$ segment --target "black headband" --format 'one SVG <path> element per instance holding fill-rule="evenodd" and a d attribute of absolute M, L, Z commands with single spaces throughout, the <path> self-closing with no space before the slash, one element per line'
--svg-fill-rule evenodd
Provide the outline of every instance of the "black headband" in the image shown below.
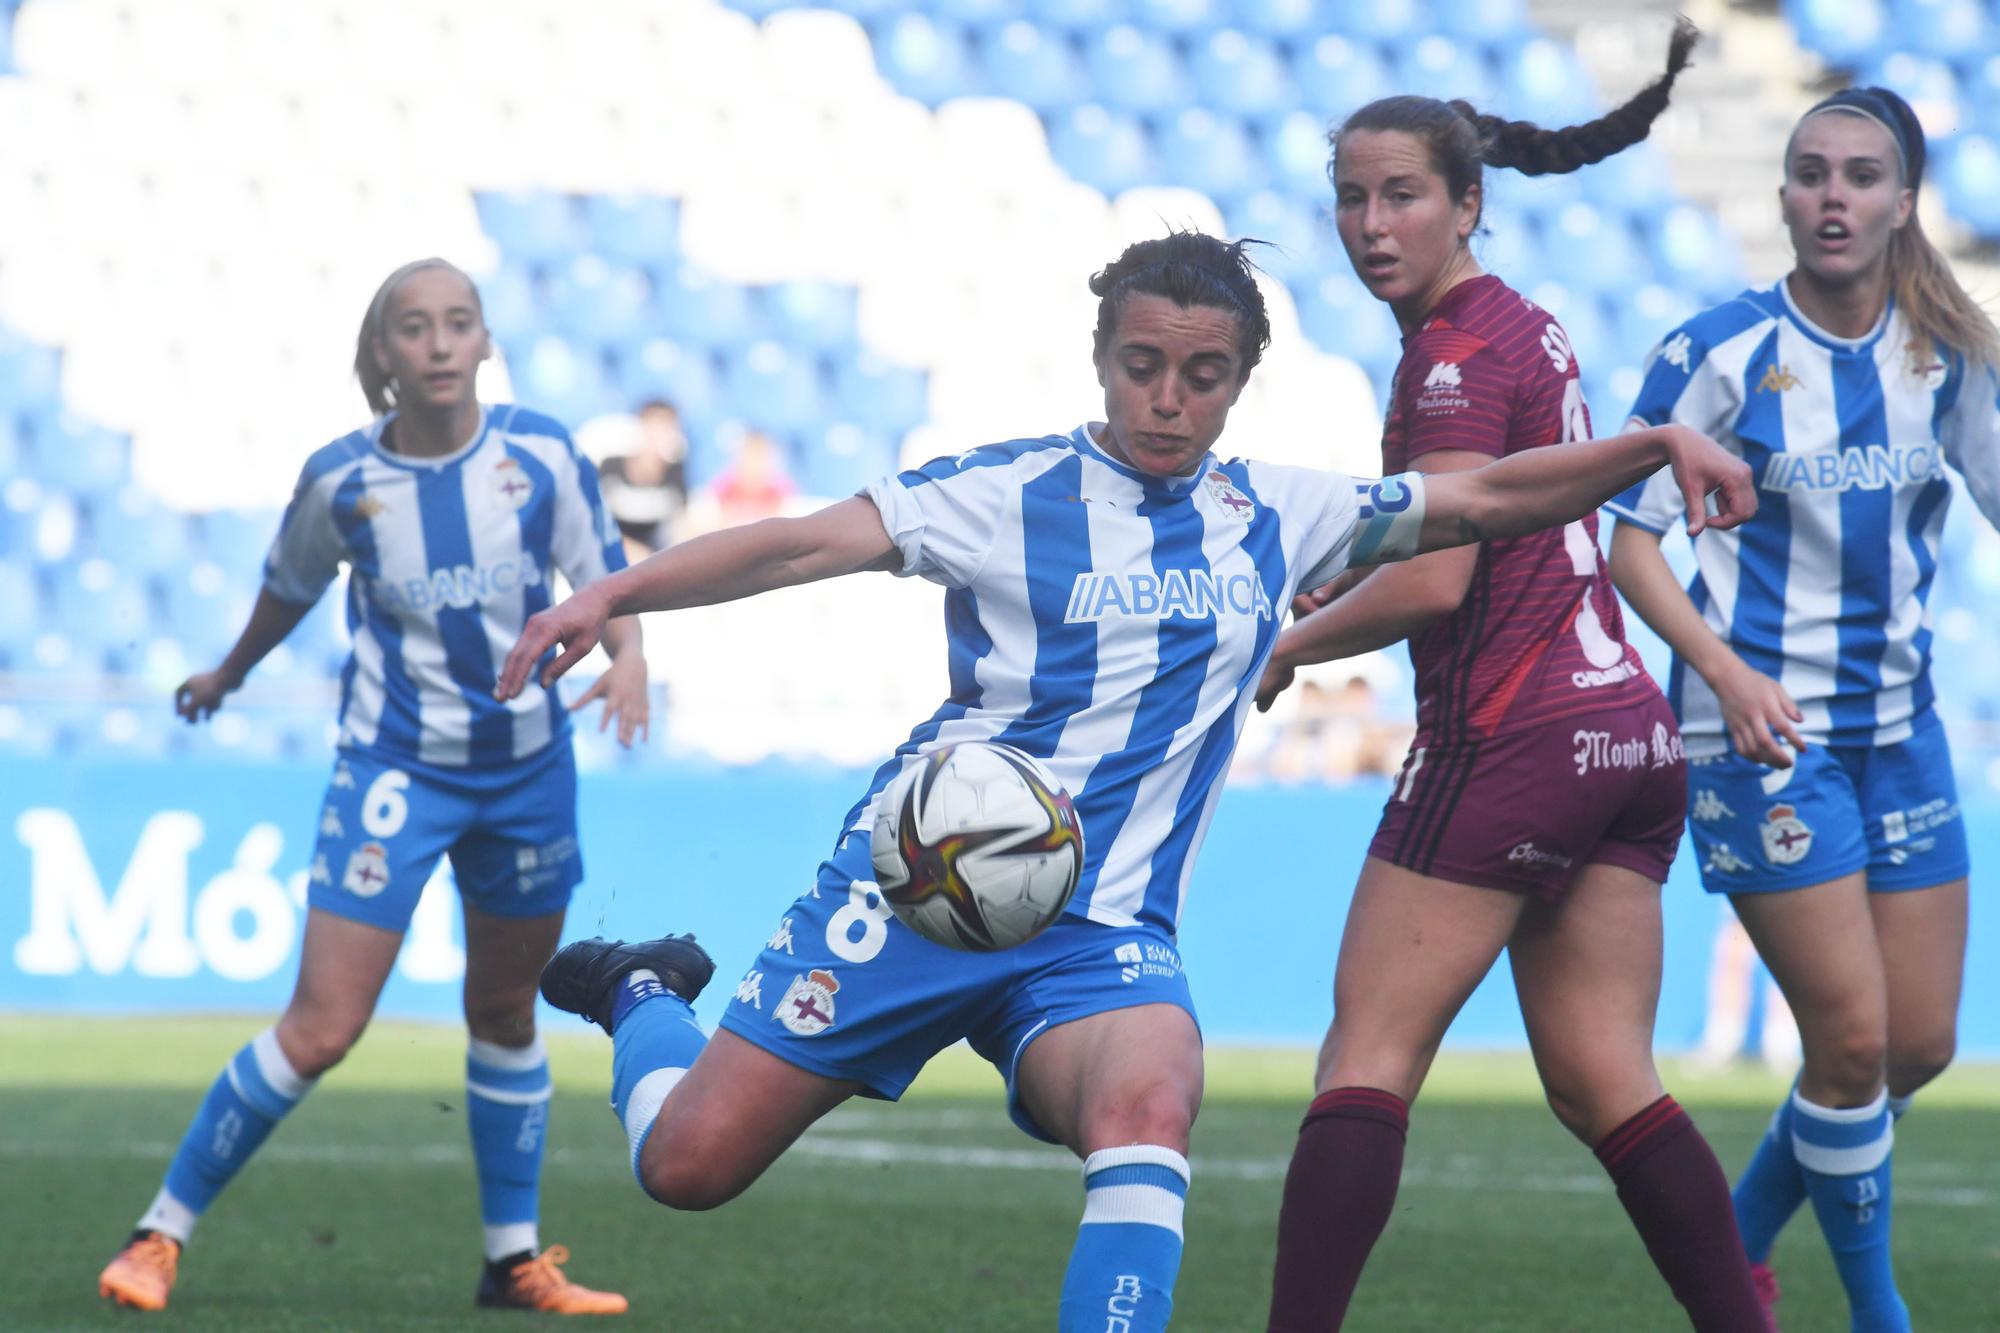
<path fill-rule="evenodd" d="M 1817 103 L 1806 113 L 1807 117 L 1824 111 L 1839 110 L 1862 114 L 1882 125 L 1891 135 L 1901 156 L 1906 184 L 1913 190 L 1920 185 L 1926 160 L 1926 142 L 1921 123 L 1905 99 L 1889 89 L 1871 86 L 1838 91 Z"/>

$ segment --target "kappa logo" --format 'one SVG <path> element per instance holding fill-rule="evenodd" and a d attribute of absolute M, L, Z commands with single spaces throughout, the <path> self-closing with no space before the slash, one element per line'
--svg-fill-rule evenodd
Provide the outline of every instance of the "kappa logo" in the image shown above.
<path fill-rule="evenodd" d="M 1716 843 L 1703 867 L 1705 871 L 1727 874 L 1741 873 L 1751 869 L 1750 864 L 1734 852 L 1726 842 Z"/>
<path fill-rule="evenodd" d="M 347 761 L 343 760 L 336 764 L 330 784 L 332 788 L 352 790 L 357 785 Z"/>
<path fill-rule="evenodd" d="M 1690 367 L 1692 343 L 1688 333 L 1677 333 L 1662 346 L 1659 353 L 1660 358 L 1684 372 Z"/>
<path fill-rule="evenodd" d="M 1697 791 L 1691 804 L 1690 813 L 1697 822 L 1710 823 L 1733 817 L 1735 813 L 1721 798 L 1715 789 L 1703 788 Z"/>
<path fill-rule="evenodd" d="M 831 972 L 823 969 L 815 969 L 794 978 L 776 1007 L 773 1017 L 790 1032 L 802 1036 L 814 1036 L 831 1028 L 836 1021 L 834 997 L 841 984 Z"/>
<path fill-rule="evenodd" d="M 516 459 L 504 456 L 496 465 L 494 471 L 494 483 L 496 491 L 504 502 L 514 509 L 519 510 L 527 504 L 533 492 L 533 483 L 524 473 Z"/>
<path fill-rule="evenodd" d="M 764 974 L 760 971 L 752 969 L 740 980 L 736 988 L 734 997 L 736 1001 L 761 1010 L 762 1001 L 761 984 Z"/>
<path fill-rule="evenodd" d="M 1206 478 L 1206 483 L 1214 497 L 1232 517 L 1248 522 L 1254 517 L 1256 506 L 1227 477 L 1217 472 L 1209 472 Z"/>
<path fill-rule="evenodd" d="M 788 954 L 794 954 L 792 926 L 792 918 L 787 915 L 767 941 L 765 948 L 773 951 L 781 949 Z"/>
<path fill-rule="evenodd" d="M 387 512 L 388 507 L 383 501 L 371 495 L 364 494 L 353 503 L 354 516 L 361 519 L 372 519 Z"/>
<path fill-rule="evenodd" d="M 344 826 L 335 807 L 330 804 L 324 807 L 319 825 L 319 831 L 322 837 L 335 838 L 344 837 Z"/>
<path fill-rule="evenodd" d="M 1426 390 L 1436 388 L 1457 388 L 1461 386 L 1461 372 L 1458 364 L 1447 362 L 1434 364 L 1428 374 L 1424 386 Z"/>
<path fill-rule="evenodd" d="M 1756 388 L 1757 393 L 1781 393 L 1800 387 L 1801 381 L 1789 371 L 1788 365 L 1775 364 L 1768 367 Z"/>
<path fill-rule="evenodd" d="M 330 886 L 332 879 L 329 866 L 324 854 L 317 854 L 314 858 L 309 873 L 311 882 L 316 885 L 325 886 Z"/>
<path fill-rule="evenodd" d="M 358 897 L 369 898 L 379 895 L 388 884 L 387 850 L 381 843 L 370 841 L 362 844 L 351 853 L 346 865 L 342 882 L 344 888 Z"/>
<path fill-rule="evenodd" d="M 1785 804 L 1770 807 L 1760 830 L 1767 859 L 1776 865 L 1792 865 L 1802 860 L 1809 853 L 1814 837 L 1812 829 L 1797 817 L 1795 807 Z"/>

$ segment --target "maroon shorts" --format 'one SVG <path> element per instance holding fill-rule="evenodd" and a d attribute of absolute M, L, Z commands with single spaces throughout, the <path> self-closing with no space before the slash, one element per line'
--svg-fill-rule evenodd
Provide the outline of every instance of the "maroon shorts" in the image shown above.
<path fill-rule="evenodd" d="M 1576 716 L 1492 737 L 1413 746 L 1400 774 L 1370 848 L 1371 855 L 1418 873 L 1456 882 L 1556 899 L 1565 891 L 1579 866 L 1596 863 L 1624 867 L 1663 883 L 1680 844 L 1687 801 L 1687 771 L 1680 733 L 1666 700 L 1657 696 L 1634 708 Z"/>

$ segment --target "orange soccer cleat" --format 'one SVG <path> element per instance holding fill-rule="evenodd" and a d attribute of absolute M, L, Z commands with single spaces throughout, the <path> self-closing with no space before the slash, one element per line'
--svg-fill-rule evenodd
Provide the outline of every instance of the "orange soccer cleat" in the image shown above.
<path fill-rule="evenodd" d="M 148 1311 L 159 1311 L 165 1308 L 176 1278 L 178 1261 L 182 1248 L 181 1243 L 157 1231 L 139 1231 L 99 1275 L 100 1295 L 121 1305 Z"/>
<path fill-rule="evenodd" d="M 570 1258 L 566 1246 L 551 1245 L 539 1254 L 506 1267 L 504 1273 L 498 1265 L 488 1263 L 474 1298 L 479 1307 L 521 1309 L 563 1314 L 622 1314 L 628 1310 L 628 1301 L 623 1295 L 589 1289 L 571 1281 L 558 1267 Z"/>

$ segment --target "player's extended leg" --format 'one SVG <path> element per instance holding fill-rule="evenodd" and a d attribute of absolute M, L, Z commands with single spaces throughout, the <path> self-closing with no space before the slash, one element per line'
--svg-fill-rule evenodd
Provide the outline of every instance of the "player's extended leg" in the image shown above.
<path fill-rule="evenodd" d="M 1579 871 L 1560 903 L 1534 902 L 1524 913 L 1509 945 L 1512 969 L 1536 1064 L 1552 1108 L 1567 1128 L 1595 1149 L 1659 1271 L 1698 1329 L 1760 1333 L 1767 1327 L 1734 1223 L 1727 1179 L 1703 1136 L 1660 1084 L 1651 1053 L 1662 957 L 1660 885 L 1632 869 L 1592 863 Z"/>
<path fill-rule="evenodd" d="M 401 943 L 401 934 L 315 909 L 309 910 L 293 997 L 281 1019 L 242 1048 L 223 1069 L 189 1126 L 155 1199 L 138 1223 L 133 1240 L 100 1275 L 100 1293 L 120 1303 L 146 1309 L 163 1309 L 175 1278 L 179 1250 L 189 1239 L 201 1214 L 323 1072 L 339 1062 L 364 1030 Z"/>
<path fill-rule="evenodd" d="M 1167 1328 L 1182 1251 L 1182 1220 L 1189 1179 L 1187 1144 L 1202 1092 L 1201 1043 L 1194 1021 L 1185 1009 L 1169 1004 L 1147 1004 L 1101 1012 L 1048 1029 L 1033 1040 L 1021 1056 L 1016 1079 L 1022 1105 L 1044 1133 L 1070 1147 L 1084 1161 L 1085 1209 L 1062 1289 L 1058 1328 L 1066 1333 L 1099 1333 L 1106 1328 L 1152 1333 Z"/>
<path fill-rule="evenodd" d="M 538 1229 L 539 1186 L 552 1085 L 546 1051 L 536 1029 L 534 1011 L 539 973 L 555 949 L 563 925 L 562 911 L 521 918 L 493 914 L 465 903 L 466 966 L 463 997 L 469 1037 L 466 1070 L 466 1109 L 480 1198 L 485 1262 L 474 1300 L 478 1305 L 572 1314 L 617 1314 L 628 1309 L 623 1295 L 592 1290 L 568 1280 L 558 1266 L 568 1255 L 561 1245 L 542 1250 Z"/>
<path fill-rule="evenodd" d="M 1894 1283 L 1890 1260 L 1890 1164 L 1893 1133 L 1885 1086 L 1888 1013 L 1887 980 L 1863 874 L 1791 891 L 1734 895 L 1737 910 L 1791 1006 L 1799 1024 L 1804 1060 L 1796 1090 L 1773 1129 L 1779 1135 L 1788 1119 L 1792 1152 L 1849 1298 L 1852 1323 L 1855 1330 L 1907 1330 L 1909 1317 Z M 1744 1187 L 1738 1184 L 1738 1203 L 1747 1245 L 1768 1244 L 1756 1208 L 1744 1209 Z M 1768 1138 L 1758 1157 L 1778 1147 Z"/>
<path fill-rule="evenodd" d="M 1968 932 L 1968 881 L 1962 878 L 1928 888 L 1871 893 L 1868 900 L 1882 957 L 1887 993 L 1886 1075 L 1892 1110 L 1899 1114 L 1916 1091 L 1943 1072 L 1953 1059 Z"/>
<path fill-rule="evenodd" d="M 1315 1333 L 1339 1327 L 1366 1258 L 1391 1213 L 1400 1177 L 1410 1102 L 1414 1100 L 1448 1025 L 1513 933 L 1525 902 L 1519 895 L 1429 878 L 1370 855 L 1364 864 L 1343 933 L 1335 979 L 1335 1015 L 1321 1052 L 1314 1100 L 1301 1129 L 1284 1185 L 1269 1328 Z"/>
<path fill-rule="evenodd" d="M 689 937 L 670 937 L 631 945 L 601 940 L 579 941 L 563 948 L 543 971 L 541 994 L 556 1007 L 588 1017 L 612 1035 L 614 1046 L 612 1107 L 626 1130 L 635 1178 L 651 1197 L 673 1209 L 702 1210 L 722 1205 L 753 1183 L 814 1121 L 861 1089 L 858 1083 L 814 1075 L 725 1030 L 708 1039 L 690 1007 L 713 973 L 713 961 Z"/>

